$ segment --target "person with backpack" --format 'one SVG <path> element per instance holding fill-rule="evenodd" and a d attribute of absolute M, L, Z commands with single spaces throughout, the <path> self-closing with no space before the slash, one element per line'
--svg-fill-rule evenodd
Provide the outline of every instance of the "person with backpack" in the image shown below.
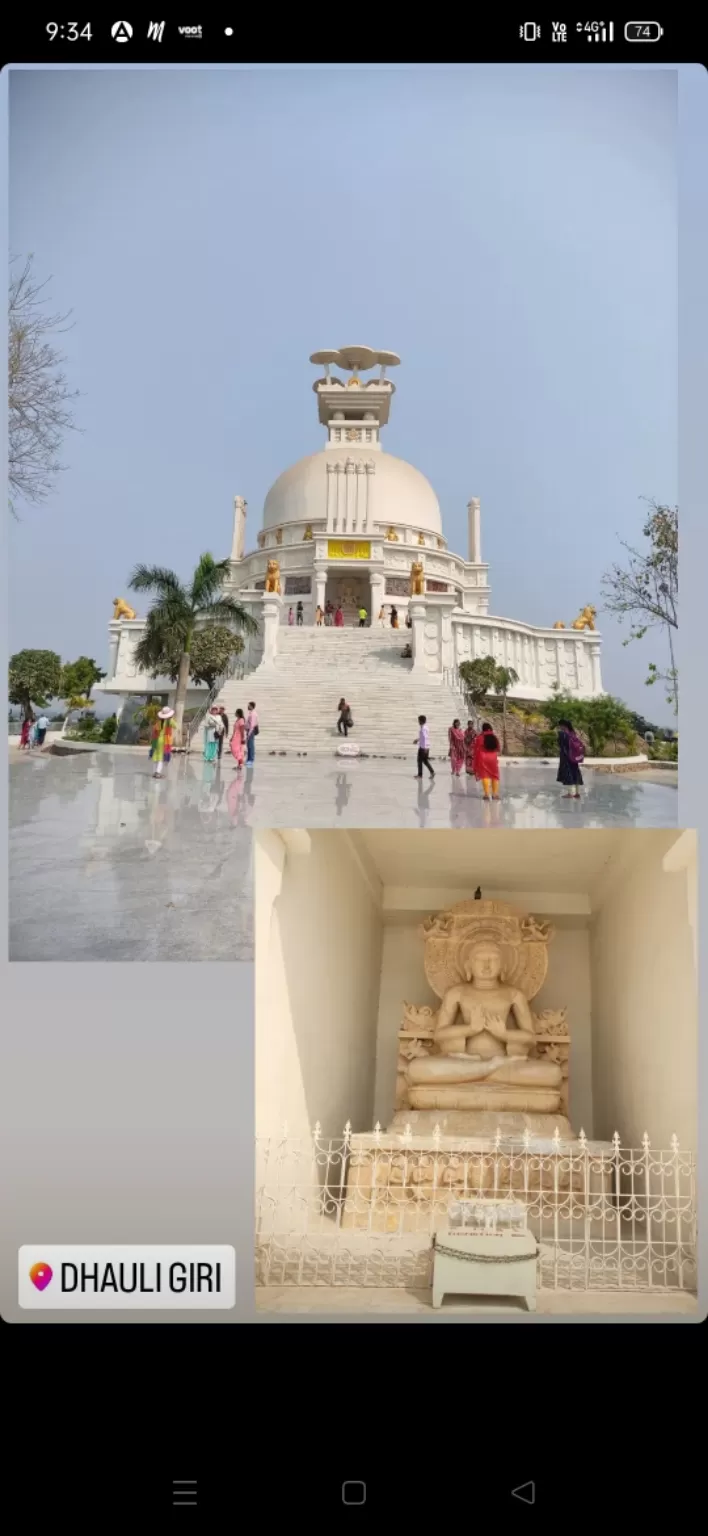
<path fill-rule="evenodd" d="M 556 782 L 566 786 L 563 798 L 573 798 L 580 799 L 580 788 L 583 784 L 581 765 L 585 757 L 585 745 L 569 720 L 563 719 L 558 722 L 558 736 L 559 764 Z"/>

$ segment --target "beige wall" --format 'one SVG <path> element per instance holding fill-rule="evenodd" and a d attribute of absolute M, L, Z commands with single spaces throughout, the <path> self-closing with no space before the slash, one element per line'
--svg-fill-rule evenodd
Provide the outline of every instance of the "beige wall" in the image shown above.
<path fill-rule="evenodd" d="M 543 987 L 533 1002 L 534 1011 L 568 1006 L 571 1034 L 570 1093 L 570 1120 L 575 1130 L 584 1129 L 588 1136 L 593 1134 L 591 1046 L 592 1038 L 589 928 L 585 924 L 566 928 L 558 926 L 549 951 L 549 972 Z M 376 1084 L 374 1102 L 374 1119 L 385 1127 L 391 1120 L 394 1110 L 398 1030 L 401 1024 L 403 1000 L 419 1005 L 437 1006 L 438 1002 L 425 977 L 423 961 L 424 946 L 419 934 L 419 923 L 386 926 L 384 935 L 378 1010 Z M 524 897 L 512 894 L 510 899 L 524 908 Z"/>
<path fill-rule="evenodd" d="M 439 1001 L 428 984 L 423 967 L 423 944 L 420 938 L 418 923 L 398 926 L 386 926 L 384 930 L 379 997 L 376 1054 L 376 1082 L 374 1104 L 374 1121 L 386 1127 L 392 1119 L 395 1107 L 397 1040 L 402 1020 L 403 1002 L 437 1007 Z"/>
<path fill-rule="evenodd" d="M 668 1148 L 673 1133 L 687 1150 L 697 1146 L 697 1002 L 693 945 L 689 917 L 690 881 L 695 879 L 695 847 L 692 864 L 671 874 L 664 869 L 664 857 L 677 835 L 668 832 L 664 839 L 656 833 L 637 862 L 614 882 L 592 924 L 591 955 L 593 1018 L 593 1094 L 596 1136 L 608 1138 L 617 1130 L 626 1146 L 638 1146 L 646 1130 L 655 1148 Z"/>
<path fill-rule="evenodd" d="M 309 834 L 310 852 L 287 851 L 282 868 L 282 885 L 269 908 L 273 889 L 281 882 L 278 869 L 280 840 L 275 832 L 257 834 L 255 862 L 256 946 L 256 1134 L 277 1134 L 286 1121 L 293 1135 L 306 1134 L 319 1119 L 325 1134 L 338 1135 L 348 1119 L 356 1131 L 372 1125 L 377 1013 L 381 952 L 381 920 L 376 898 L 344 835 L 315 831 Z"/>

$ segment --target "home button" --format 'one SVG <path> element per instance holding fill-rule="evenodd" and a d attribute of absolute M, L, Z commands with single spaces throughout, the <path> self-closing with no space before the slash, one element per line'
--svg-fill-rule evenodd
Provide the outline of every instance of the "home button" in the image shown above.
<path fill-rule="evenodd" d="M 352 1506 L 361 1506 L 365 1504 L 366 1500 L 366 1484 L 362 1481 L 347 1481 L 342 1484 L 342 1500 L 345 1505 Z"/>

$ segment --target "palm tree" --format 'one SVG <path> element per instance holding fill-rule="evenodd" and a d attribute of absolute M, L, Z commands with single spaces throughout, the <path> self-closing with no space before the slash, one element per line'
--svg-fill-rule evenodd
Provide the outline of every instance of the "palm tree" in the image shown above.
<path fill-rule="evenodd" d="M 148 614 L 144 633 L 136 646 L 135 659 L 140 668 L 157 675 L 165 658 L 181 650 L 175 698 L 175 742 L 181 745 L 184 708 L 190 671 L 190 653 L 196 629 L 206 622 L 226 624 L 247 634 L 257 633 L 258 625 L 241 603 L 223 593 L 223 586 L 230 573 L 230 560 L 215 561 L 211 554 L 205 552 L 200 557 L 190 583 L 184 585 L 173 571 L 155 566 L 136 565 L 129 583 L 132 591 L 155 592 L 156 598 Z"/>
<path fill-rule="evenodd" d="M 506 714 L 508 690 L 516 684 L 519 680 L 518 674 L 514 669 L 501 666 L 495 666 L 492 687 L 493 692 L 502 699 L 502 754 L 507 755 L 507 718 Z"/>

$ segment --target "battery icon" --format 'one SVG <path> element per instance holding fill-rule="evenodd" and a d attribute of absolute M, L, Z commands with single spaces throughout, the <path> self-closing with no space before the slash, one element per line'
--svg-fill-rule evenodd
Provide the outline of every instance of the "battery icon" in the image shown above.
<path fill-rule="evenodd" d="M 658 22 L 631 21 L 625 24 L 624 32 L 625 40 L 632 43 L 654 43 L 659 41 L 663 35 L 663 29 Z"/>

